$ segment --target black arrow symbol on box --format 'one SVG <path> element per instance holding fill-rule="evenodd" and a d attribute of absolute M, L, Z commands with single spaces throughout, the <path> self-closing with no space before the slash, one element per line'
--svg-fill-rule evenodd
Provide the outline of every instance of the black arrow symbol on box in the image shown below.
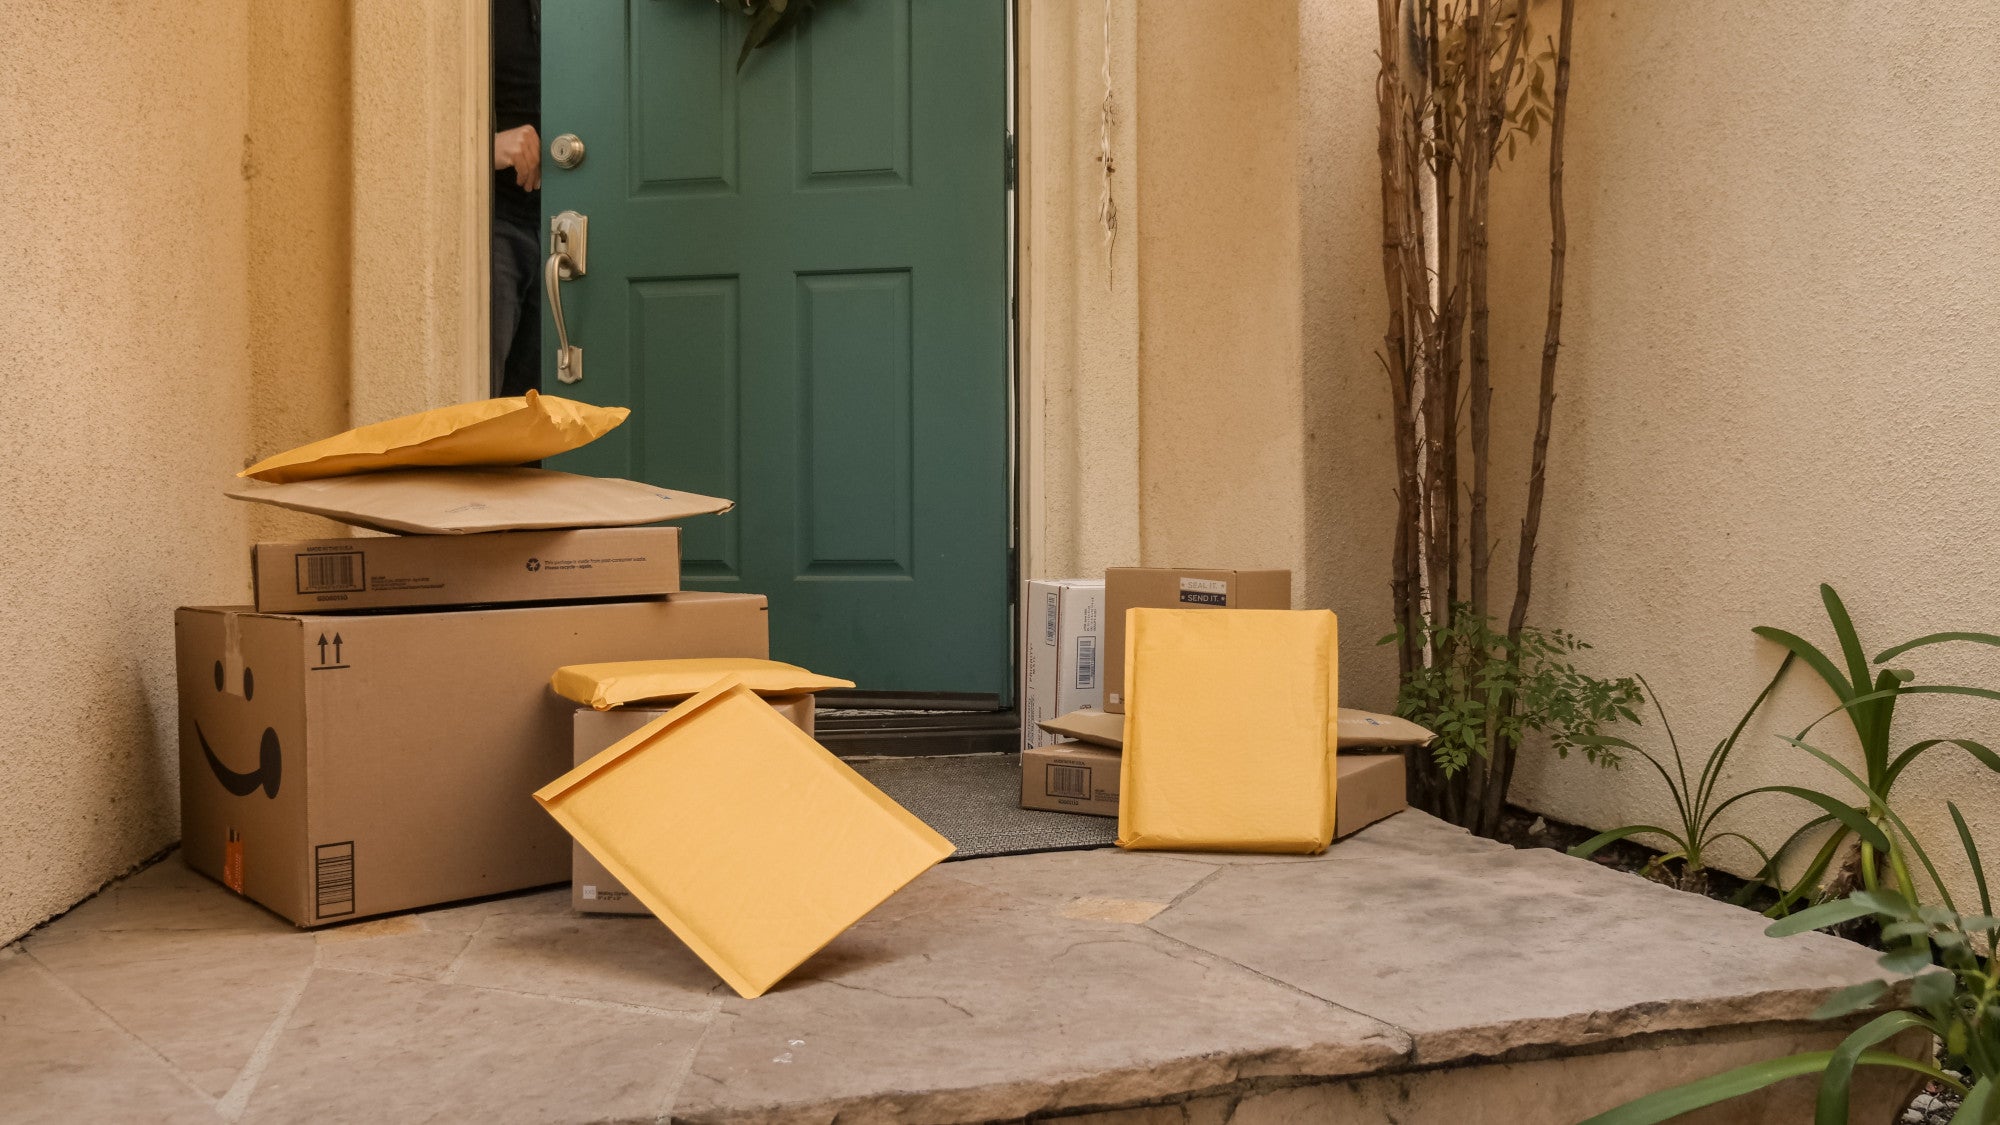
<path fill-rule="evenodd" d="M 337 664 L 341 662 L 341 651 L 342 639 L 340 634 L 336 633 L 333 639 L 334 661 Z"/>
<path fill-rule="evenodd" d="M 327 663 L 326 654 L 328 640 L 323 632 L 317 642 L 320 649 L 320 663 L 323 665 Z"/>

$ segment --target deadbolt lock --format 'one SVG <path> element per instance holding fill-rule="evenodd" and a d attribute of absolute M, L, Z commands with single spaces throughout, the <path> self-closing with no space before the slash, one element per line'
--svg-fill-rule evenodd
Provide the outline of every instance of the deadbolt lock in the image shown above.
<path fill-rule="evenodd" d="M 565 169 L 573 169 L 583 162 L 585 155 L 585 145 L 575 134 L 565 133 L 554 138 L 550 145 L 550 156 L 554 163 Z"/>

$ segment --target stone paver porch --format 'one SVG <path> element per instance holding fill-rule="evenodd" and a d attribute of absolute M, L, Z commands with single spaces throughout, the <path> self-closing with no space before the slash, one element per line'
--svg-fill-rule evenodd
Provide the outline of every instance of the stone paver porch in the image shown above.
<path fill-rule="evenodd" d="M 1871 952 L 1824 935 L 1770 940 L 1755 915 L 1553 853 L 1513 851 L 1411 811 L 1370 828 L 1318 858 L 1078 851 L 950 863 L 928 872 L 759 1000 L 738 999 L 653 919 L 572 915 L 565 888 L 303 933 L 167 859 L 0 952 L 0 1121 L 559 1121 L 960 1122 L 1059 1117 L 1125 1125 L 1177 1122 L 1570 1122 L 1651 1089 L 1764 1056 L 1830 1045 L 1838 1033 L 1804 1018 L 1830 991 L 1874 974 Z M 1810 1118 L 1802 1083 L 1701 1120 L 1786 1122 Z M 1876 1077 L 1854 1120 L 1888 1122 L 1910 1082 Z"/>

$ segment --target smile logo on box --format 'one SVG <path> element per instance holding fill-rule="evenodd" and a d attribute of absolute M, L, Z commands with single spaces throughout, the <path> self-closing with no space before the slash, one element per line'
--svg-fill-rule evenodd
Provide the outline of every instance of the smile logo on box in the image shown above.
<path fill-rule="evenodd" d="M 273 799 L 277 796 L 282 776 L 282 755 L 279 739 L 274 729 L 267 726 L 261 736 L 257 768 L 244 773 L 230 768 L 217 756 L 197 722 L 195 723 L 197 737 L 207 763 L 215 777 L 230 794 L 237 796 L 247 796 L 261 788 L 267 797 Z M 247 701 L 254 697 L 254 676 L 247 666 L 243 673 L 243 698 Z M 213 670 L 217 691 L 224 691 L 224 670 L 221 661 L 217 661 Z"/>

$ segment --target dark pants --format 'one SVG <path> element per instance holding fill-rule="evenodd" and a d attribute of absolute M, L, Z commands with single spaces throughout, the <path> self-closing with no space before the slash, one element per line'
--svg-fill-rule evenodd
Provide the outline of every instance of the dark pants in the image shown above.
<path fill-rule="evenodd" d="M 496 214 L 493 222 L 491 248 L 491 397 L 523 396 L 530 388 L 540 391 L 542 270 L 540 244 L 534 224 L 521 224 Z"/>

